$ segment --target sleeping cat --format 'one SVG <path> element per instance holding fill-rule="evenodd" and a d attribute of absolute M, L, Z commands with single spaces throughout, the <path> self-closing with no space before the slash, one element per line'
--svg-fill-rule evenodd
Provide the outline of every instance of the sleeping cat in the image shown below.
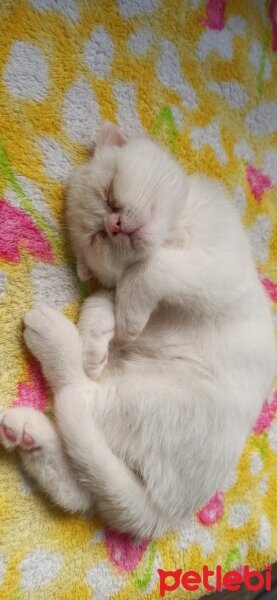
<path fill-rule="evenodd" d="M 25 406 L 1 411 L 1 442 L 9 451 L 18 448 L 25 468 L 58 505 L 70 511 L 97 510 L 113 528 L 145 538 L 160 535 L 178 526 L 184 517 L 195 511 L 219 489 L 236 463 L 271 385 L 275 364 L 274 334 L 269 307 L 252 259 L 246 235 L 235 211 L 220 185 L 197 176 L 188 176 L 177 162 L 153 140 L 144 135 L 128 139 L 114 126 L 107 123 L 100 130 L 93 159 L 75 170 L 69 185 L 67 209 L 68 223 L 80 280 L 96 276 L 103 287 L 84 302 L 77 327 L 60 313 L 47 306 L 34 307 L 25 317 L 25 342 L 40 362 L 55 396 L 55 424 L 39 412 Z"/>

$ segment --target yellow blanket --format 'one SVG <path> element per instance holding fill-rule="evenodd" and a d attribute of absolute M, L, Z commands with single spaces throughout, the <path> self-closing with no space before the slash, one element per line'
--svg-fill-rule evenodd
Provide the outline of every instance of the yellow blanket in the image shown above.
<path fill-rule="evenodd" d="M 22 342 L 22 316 L 34 304 L 45 300 L 75 320 L 81 299 L 88 291 L 78 285 L 65 239 L 63 225 L 64 186 L 72 167 L 87 157 L 101 118 L 118 122 L 127 133 L 146 130 L 165 142 L 189 172 L 201 172 L 223 180 L 231 192 L 249 234 L 260 272 L 274 308 L 277 297 L 277 219 L 276 196 L 277 170 L 277 60 L 277 4 L 275 0 L 39 0 L 2 0 L 0 7 L 1 38 L 0 109 L 0 325 L 1 405 L 27 404 L 46 410 L 49 395 L 37 364 L 30 358 Z M 200 512 L 167 537 L 137 546 L 127 537 L 116 535 L 101 526 L 100 522 L 65 515 L 35 490 L 23 474 L 15 456 L 0 451 L 0 597 L 7 600 L 124 600 L 159 597 L 158 568 L 202 571 L 203 563 L 212 568 L 220 564 L 224 572 L 245 564 L 260 569 L 277 559 L 277 393 L 273 393 L 266 403 L 237 468 L 229 482 Z M 204 589 L 189 593 L 179 588 L 173 598 L 198 598 Z"/>

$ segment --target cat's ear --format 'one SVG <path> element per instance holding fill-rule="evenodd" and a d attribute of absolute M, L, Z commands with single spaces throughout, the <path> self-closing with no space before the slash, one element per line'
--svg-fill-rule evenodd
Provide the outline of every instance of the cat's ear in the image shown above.
<path fill-rule="evenodd" d="M 99 130 L 98 135 L 96 141 L 96 149 L 101 148 L 105 146 L 115 146 L 122 147 L 127 141 L 127 139 L 121 131 L 117 126 L 107 121 L 105 121 Z"/>
<path fill-rule="evenodd" d="M 81 282 L 83 282 L 87 281 L 92 278 L 92 273 L 82 257 L 77 257 L 76 264 L 77 275 Z"/>

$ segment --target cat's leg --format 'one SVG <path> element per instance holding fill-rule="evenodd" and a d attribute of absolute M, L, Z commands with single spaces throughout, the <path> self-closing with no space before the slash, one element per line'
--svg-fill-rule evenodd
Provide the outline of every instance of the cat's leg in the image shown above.
<path fill-rule="evenodd" d="M 27 345 L 36 358 L 40 361 L 45 376 L 54 391 L 67 384 L 85 376 L 83 368 L 82 353 L 82 341 L 78 331 L 75 325 L 60 313 L 46 305 L 41 305 L 37 308 L 33 308 L 25 315 L 24 320 L 25 325 L 24 338 Z"/>
<path fill-rule="evenodd" d="M 29 407 L 17 407 L 9 409 L 0 408 L 0 440 L 3 446 L 9 451 L 18 450 L 25 470 L 53 500 L 56 504 L 71 512 L 85 512 L 93 506 L 93 496 L 81 485 L 73 474 L 73 470 L 63 448 L 56 429 L 54 425 L 46 415 Z"/>
<path fill-rule="evenodd" d="M 91 297 L 87 298 L 83 304 L 77 326 L 83 343 L 83 359 L 84 369 L 88 376 L 94 379 L 100 376 L 108 361 L 109 344 L 114 335 L 115 320 L 114 313 L 114 301 L 112 292 L 101 290 L 94 293 Z"/>
<path fill-rule="evenodd" d="M 55 411 L 56 423 L 67 452 L 78 473 L 95 498 L 96 509 L 111 527 L 122 532 L 127 532 L 144 539 L 163 534 L 168 528 L 167 518 L 154 504 L 143 483 L 112 450 L 107 442 L 103 429 L 97 419 L 97 411 L 109 411 L 111 404 L 117 404 L 116 389 L 101 383 L 91 382 L 91 387 L 70 385 L 60 389 L 55 398 Z"/>
<path fill-rule="evenodd" d="M 82 367 L 82 347 L 78 342 L 79 335 L 76 327 L 61 314 L 48 307 L 42 307 L 29 312 L 25 319 L 26 327 L 25 338 L 31 351 L 40 360 L 44 372 L 55 391 L 55 409 L 56 423 L 67 452 L 80 478 L 89 491 L 96 496 L 97 508 L 110 525 L 122 531 L 129 532 L 144 537 L 162 533 L 164 529 L 164 518 L 153 504 L 142 482 L 130 470 L 124 462 L 113 453 L 97 420 L 97 412 L 107 410 L 113 404 L 117 404 L 116 383 L 108 384 L 93 382 L 85 374 Z"/>

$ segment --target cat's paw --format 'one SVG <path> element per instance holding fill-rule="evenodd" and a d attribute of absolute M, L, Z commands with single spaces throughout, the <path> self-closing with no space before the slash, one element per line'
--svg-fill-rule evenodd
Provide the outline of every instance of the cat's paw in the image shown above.
<path fill-rule="evenodd" d="M 95 338 L 92 336 L 86 336 L 83 342 L 83 361 L 84 369 L 86 373 L 90 378 L 94 379 L 99 377 L 104 369 L 108 361 L 108 353 L 109 339 L 104 335 L 100 338 Z"/>
<path fill-rule="evenodd" d="M 144 329 L 149 319 L 150 315 L 145 313 L 147 312 L 141 311 L 137 306 L 137 310 L 130 306 L 123 311 L 122 306 L 118 305 L 116 312 L 116 339 L 119 343 L 123 344 L 128 343 L 135 341 Z"/>
<path fill-rule="evenodd" d="M 77 326 L 83 343 L 83 363 L 85 372 L 90 378 L 94 379 L 100 376 L 108 361 L 109 344 L 114 335 L 115 318 L 114 317 L 114 307 L 107 293 L 103 294 L 98 293 L 86 300 L 82 310 L 80 318 Z"/>
<path fill-rule="evenodd" d="M 143 286 L 143 281 L 135 277 L 130 277 L 127 269 L 127 275 L 123 276 L 116 289 L 115 306 L 115 335 L 117 342 L 123 345 L 134 342 L 143 331 L 150 317 L 153 308 L 151 302 L 151 296 L 144 291 Z"/>
<path fill-rule="evenodd" d="M 26 451 L 33 451 L 42 449 L 47 444 L 51 443 L 53 438 L 53 431 L 47 418 L 44 414 L 29 407 L 17 407 L 9 409 L 4 409 L 0 407 L 0 442 L 9 452 L 17 448 Z"/>
<path fill-rule="evenodd" d="M 110 319 L 108 314 L 104 320 L 101 311 L 95 309 L 94 316 L 94 321 L 91 320 L 89 326 L 81 335 L 83 342 L 83 363 L 86 374 L 93 379 L 99 377 L 104 369 L 108 361 L 109 344 L 114 335 L 114 316 Z"/>
<path fill-rule="evenodd" d="M 81 341 L 77 330 L 73 323 L 57 311 L 46 305 L 42 305 L 31 310 L 25 315 L 24 321 L 25 325 L 24 338 L 28 347 L 33 354 L 40 362 L 46 377 L 51 385 L 56 385 L 59 380 L 63 381 L 72 369 L 74 373 L 78 369 L 82 371 Z"/>
<path fill-rule="evenodd" d="M 34 308 L 27 312 L 24 318 L 25 327 L 24 338 L 29 348 L 38 359 L 42 358 L 50 352 L 59 354 L 61 347 L 67 344 L 78 344 L 78 333 L 75 326 L 65 317 L 61 313 L 46 305 L 43 304 L 38 307 Z"/>

